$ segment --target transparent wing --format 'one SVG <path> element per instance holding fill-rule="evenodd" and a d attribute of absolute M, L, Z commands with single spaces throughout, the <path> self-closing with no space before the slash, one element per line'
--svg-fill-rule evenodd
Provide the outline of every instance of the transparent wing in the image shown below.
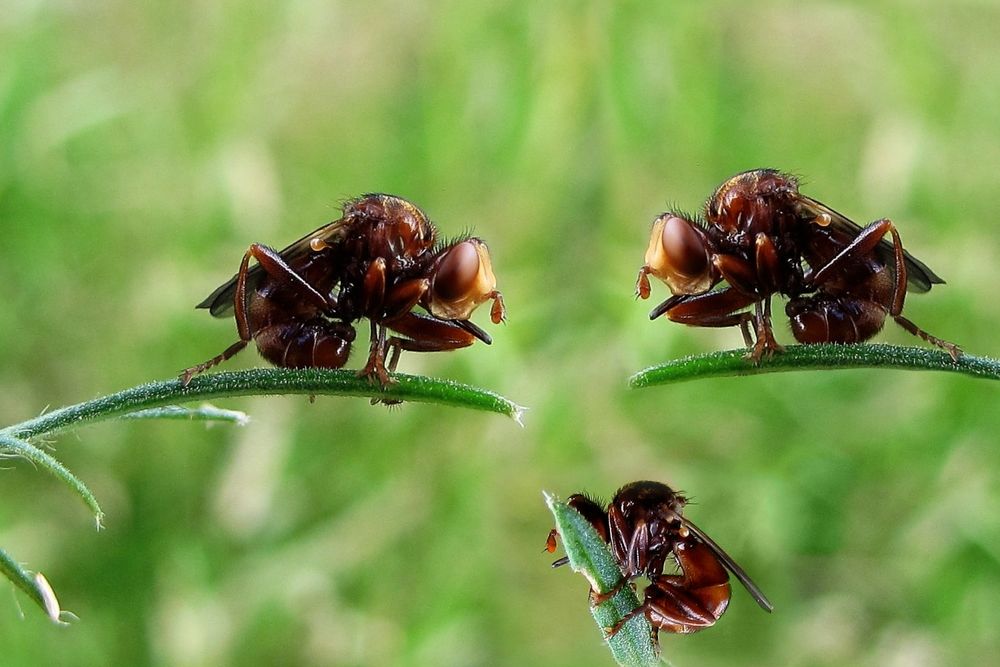
<path fill-rule="evenodd" d="M 773 606 L 760 589 L 750 578 L 744 570 L 711 538 L 687 518 L 682 518 L 684 525 L 701 541 L 712 550 L 722 563 L 740 582 L 756 601 L 760 607 L 769 613 L 773 611 Z"/>
<path fill-rule="evenodd" d="M 279 253 L 287 263 L 294 266 L 295 260 L 312 252 L 311 243 L 316 240 L 332 245 L 339 243 L 346 234 L 350 225 L 347 218 L 341 218 L 317 229 L 288 246 Z M 209 296 L 195 307 L 209 309 L 212 316 L 220 318 L 231 317 L 234 311 L 234 301 L 238 274 L 213 291 Z M 254 265 L 247 273 L 247 291 L 249 292 L 256 288 L 265 275 L 260 265 Z"/>
<path fill-rule="evenodd" d="M 818 218 L 822 215 L 828 216 L 832 227 L 853 238 L 861 232 L 862 228 L 845 216 L 822 203 L 809 197 L 799 194 L 799 211 L 805 217 L 812 219 Z M 907 282 L 911 291 L 920 293 L 930 291 L 932 284 L 941 284 L 945 282 L 922 262 L 914 257 L 904 250 L 904 257 L 907 273 Z M 875 251 L 880 260 L 890 266 L 895 266 L 895 255 L 892 242 L 887 238 L 883 238 L 876 247 Z"/>

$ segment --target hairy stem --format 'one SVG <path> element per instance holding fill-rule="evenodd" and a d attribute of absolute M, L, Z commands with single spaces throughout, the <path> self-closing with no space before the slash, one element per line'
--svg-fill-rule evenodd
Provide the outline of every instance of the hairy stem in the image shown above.
<path fill-rule="evenodd" d="M 32 599 L 46 614 L 55 623 L 64 624 L 62 617 L 65 612 L 61 610 L 57 599 L 55 595 L 44 576 L 40 573 L 33 574 L 24 568 L 5 551 L 0 548 L 0 573 L 12 582 Z"/>
<path fill-rule="evenodd" d="M 58 478 L 80 497 L 93 514 L 99 529 L 104 515 L 94 495 L 85 484 L 56 459 L 43 450 L 21 439 L 0 431 L 0 451 L 7 455 L 11 455 L 21 457 Z"/>
<path fill-rule="evenodd" d="M 195 408 L 172 405 L 146 409 L 124 414 L 120 418 L 124 420 L 144 420 L 148 419 L 219 422 L 227 422 L 242 426 L 248 425 L 250 417 L 244 412 L 219 408 L 206 404 Z"/>
<path fill-rule="evenodd" d="M 198 376 L 186 388 L 176 379 L 145 384 L 82 403 L 62 408 L 0 430 L 0 456 L 14 456 L 22 458 L 59 479 L 81 498 L 92 512 L 99 528 L 103 514 L 93 494 L 84 483 L 52 456 L 28 440 L 65 431 L 94 422 L 113 419 L 174 419 L 229 422 L 244 425 L 248 418 L 244 413 L 216 408 L 210 405 L 188 408 L 176 404 L 204 399 L 251 395 L 289 394 L 359 396 L 386 401 L 419 401 L 496 412 L 511 417 L 521 425 L 524 408 L 495 393 L 450 381 L 394 373 L 396 383 L 384 389 L 356 376 L 353 371 L 305 369 L 257 369 Z M 42 575 L 29 573 L 4 551 L 0 550 L 0 574 L 7 577 L 41 607 L 53 621 L 60 622 L 63 615 L 52 589 Z"/>
<path fill-rule="evenodd" d="M 876 344 L 811 344 L 785 347 L 785 352 L 763 359 L 758 365 L 747 359 L 745 349 L 723 351 L 686 357 L 647 368 L 633 375 L 628 382 L 634 389 L 703 378 L 762 374 L 799 370 L 866 368 L 948 371 L 987 379 L 1000 379 L 1000 361 L 988 358 L 964 355 L 954 362 L 947 353 L 934 349 Z"/>
<path fill-rule="evenodd" d="M 28 438 L 47 433 L 55 433 L 89 423 L 169 405 L 197 400 L 253 395 L 300 394 L 366 397 L 391 400 L 426 402 L 495 412 L 512 418 L 520 424 L 525 408 L 495 393 L 446 380 L 400 374 L 392 376 L 398 382 L 384 389 L 346 370 L 291 369 L 267 368 L 196 376 L 186 388 L 177 380 L 160 381 L 142 385 L 79 404 L 59 409 L 0 431 L 18 438 Z"/>

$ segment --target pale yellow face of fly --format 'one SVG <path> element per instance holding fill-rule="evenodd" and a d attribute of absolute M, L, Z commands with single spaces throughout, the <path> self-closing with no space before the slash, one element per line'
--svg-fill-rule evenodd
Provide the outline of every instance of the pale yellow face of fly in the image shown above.
<path fill-rule="evenodd" d="M 649 273 L 663 281 L 675 295 L 701 294 L 711 288 L 714 282 L 713 268 L 706 245 L 705 239 L 692 222 L 668 213 L 659 217 L 654 223 L 645 257 L 645 263 Z"/>
<path fill-rule="evenodd" d="M 497 298 L 496 281 L 487 247 L 477 239 L 468 239 L 455 245 L 444 254 L 438 263 L 429 292 L 428 309 L 432 315 L 444 319 L 467 320 L 478 306 L 486 301 Z"/>

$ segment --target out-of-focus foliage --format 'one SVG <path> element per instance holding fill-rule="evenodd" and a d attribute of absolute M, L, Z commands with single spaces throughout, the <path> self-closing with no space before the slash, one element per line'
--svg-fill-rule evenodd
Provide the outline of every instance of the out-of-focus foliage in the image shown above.
<path fill-rule="evenodd" d="M 949 282 L 907 302 L 907 314 L 921 326 L 978 354 L 996 356 L 1000 163 L 1000 5 L 995 2 L 742 3 L 554 2 L 39 2 L 8 0 L 0 15 L 0 424 L 162 377 L 214 355 L 235 339 L 234 327 L 192 307 L 232 273 L 252 240 L 281 246 L 337 215 L 340 200 L 369 190 L 397 193 L 421 205 L 448 236 L 474 230 L 488 240 L 511 317 L 490 347 L 403 358 L 401 369 L 486 386 L 531 407 L 524 429 L 495 416 L 414 404 L 390 411 L 361 400 L 290 397 L 230 401 L 254 417 L 247 429 L 143 421 L 93 427 L 56 442 L 58 457 L 94 490 L 107 515 L 99 534 L 83 508 L 52 480 L 15 461 L 0 471 L 0 545 L 45 576 L 81 622 L 56 628 L 24 600 L 0 605 L 0 647 L 5 665 L 238 665 L 607 665 L 611 660 L 589 618 L 586 581 L 567 571 L 551 571 L 542 547 L 551 521 L 540 492 L 610 494 L 623 482 L 650 477 L 684 490 L 696 501 L 687 511 L 749 571 L 777 606 L 766 616 L 740 589 L 719 625 L 692 637 L 663 637 L 663 652 L 677 665 L 986 665 L 1000 652 L 1000 409 L 993 384 L 957 376 L 858 371 L 715 379 L 637 392 L 625 389 L 629 373 L 667 358 L 740 345 L 740 334 L 649 321 L 631 293 L 652 218 L 668 206 L 695 210 L 721 180 L 740 170 L 769 165 L 802 175 L 803 190 L 862 222 L 889 215 L 909 249 Z M 918 344 L 891 323 L 881 341 Z M 230 368 L 262 363 L 247 351 Z"/>

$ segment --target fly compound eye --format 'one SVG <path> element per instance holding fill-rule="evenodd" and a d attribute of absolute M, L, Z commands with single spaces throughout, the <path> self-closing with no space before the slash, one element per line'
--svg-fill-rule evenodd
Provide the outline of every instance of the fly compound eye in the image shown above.
<path fill-rule="evenodd" d="M 668 212 L 660 217 L 654 223 L 645 258 L 645 270 L 667 284 L 673 294 L 699 294 L 708 290 L 713 284 L 713 271 L 709 256 L 708 241 L 695 223 Z"/>
<path fill-rule="evenodd" d="M 661 236 L 661 240 L 666 257 L 672 270 L 686 278 L 700 277 L 707 272 L 709 263 L 703 238 L 695 230 L 690 222 L 675 216 L 671 216 L 665 220 Z"/>
<path fill-rule="evenodd" d="M 428 310 L 435 316 L 446 319 L 468 319 L 478 305 L 498 294 L 496 290 L 496 281 L 486 246 L 477 239 L 469 239 L 456 244 L 443 253 L 435 270 L 429 295 Z"/>
<path fill-rule="evenodd" d="M 474 287 L 480 272 L 480 259 L 476 248 L 471 241 L 463 241 L 450 249 L 441 260 L 434 279 L 434 290 L 436 298 L 446 301 L 458 300 L 466 296 Z"/>

